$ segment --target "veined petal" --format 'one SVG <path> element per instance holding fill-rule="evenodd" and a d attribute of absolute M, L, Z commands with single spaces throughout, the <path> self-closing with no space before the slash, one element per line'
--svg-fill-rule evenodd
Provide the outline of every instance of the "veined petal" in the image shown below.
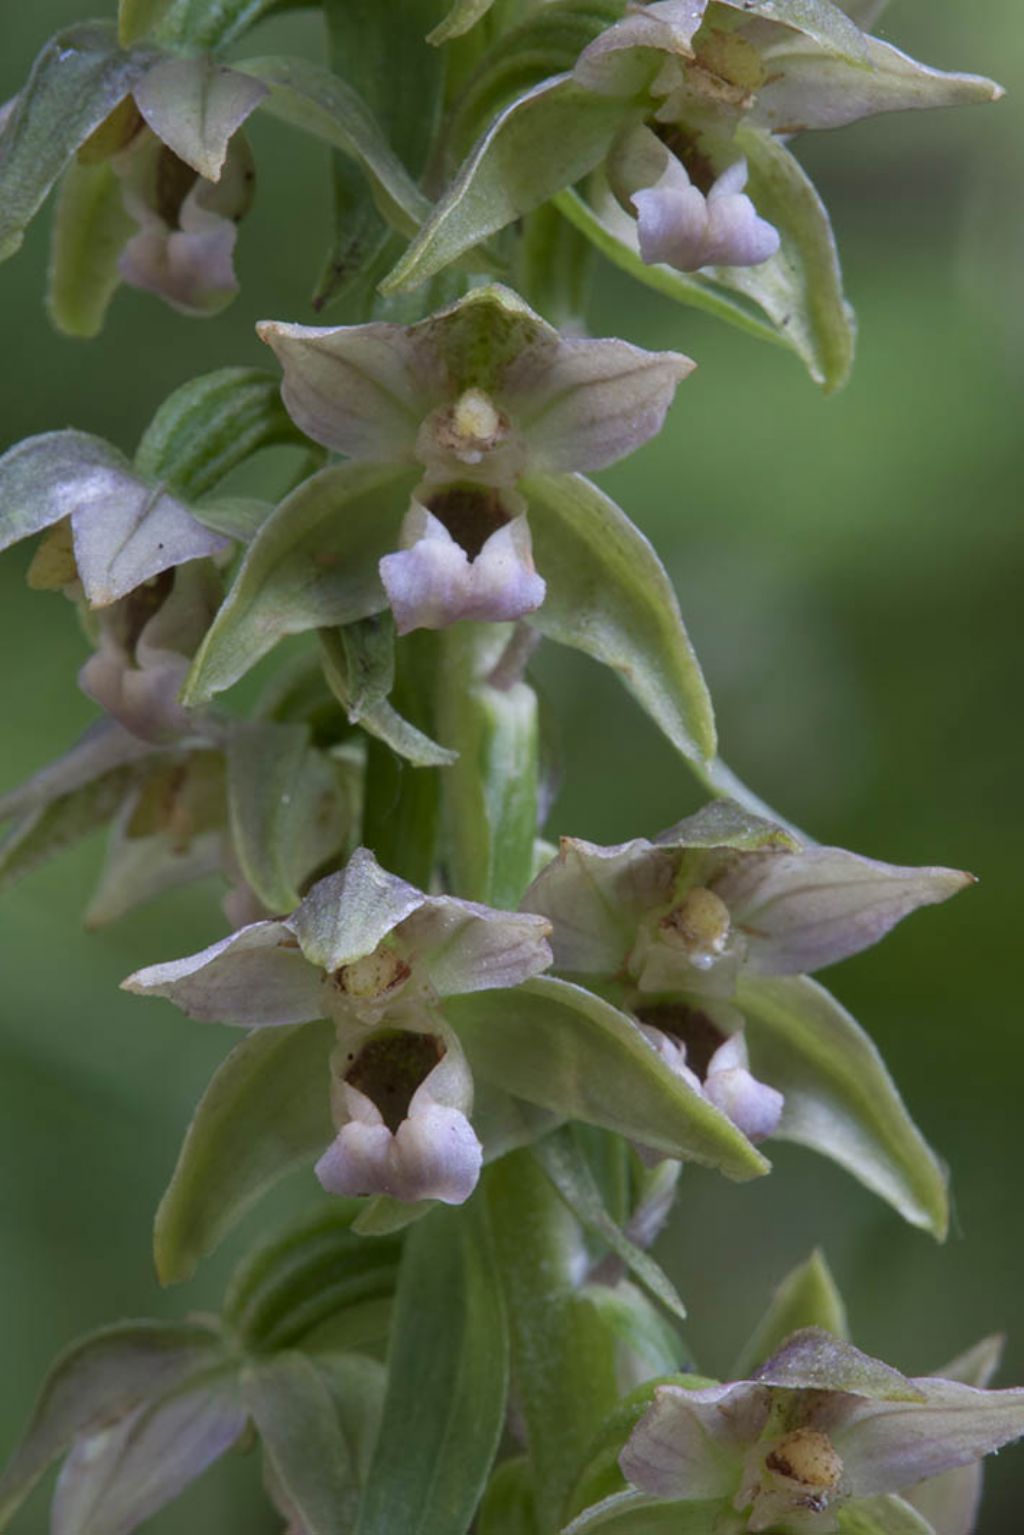
<path fill-rule="evenodd" d="M 944 868 L 915 868 L 890 865 L 835 848 L 810 848 L 797 852 L 753 852 L 734 862 L 713 883 L 715 892 L 724 901 L 747 939 L 747 974 L 776 975 L 810 972 L 874 944 L 907 914 L 921 906 L 940 903 L 973 882 L 973 875 Z"/>
<path fill-rule="evenodd" d="M 1024 1435 L 1024 1389 L 987 1391 L 949 1380 L 927 1377 L 910 1381 L 921 1397 L 917 1403 L 850 1400 L 829 1431 L 844 1465 L 851 1493 L 855 1498 L 896 1491 L 949 1470 L 969 1464 Z"/>
<path fill-rule="evenodd" d="M 635 9 L 621 21 L 603 31 L 581 53 L 574 70 L 574 78 L 588 89 L 613 95 L 631 95 L 639 91 L 664 63 L 658 53 L 693 58 L 692 38 L 702 23 L 708 0 L 656 0 Z"/>
<path fill-rule="evenodd" d="M 284 370 L 283 397 L 288 410 L 301 429 L 315 441 L 355 458 L 385 462 L 412 462 L 421 419 L 444 398 L 443 376 L 430 349 L 417 339 L 414 329 L 382 322 L 350 327 L 312 327 L 265 321 L 256 326 L 259 337 L 272 347 Z"/>
<path fill-rule="evenodd" d="M 548 941 L 551 926 L 544 916 L 501 911 L 480 904 L 446 896 L 432 897 L 402 925 L 402 940 L 414 950 L 439 997 L 516 985 L 546 969 L 553 959 Z"/>
<path fill-rule="evenodd" d="M 652 1404 L 635 1428 L 618 1461 L 626 1478 L 641 1490 L 659 1497 L 684 1501 L 730 1497 L 739 1485 L 746 1447 L 758 1437 L 769 1414 L 770 1392 L 748 1382 L 690 1391 L 673 1385 L 656 1388 Z"/>
<path fill-rule="evenodd" d="M 962 1466 L 922 1482 L 905 1491 L 906 1500 L 932 1524 L 935 1535 L 973 1535 L 982 1494 L 983 1468 L 979 1462 Z M 935 1372 L 937 1376 L 976 1387 L 987 1387 L 1000 1363 L 1005 1341 L 1003 1337 L 996 1335 L 985 1339 Z"/>
<path fill-rule="evenodd" d="M 552 948 L 556 967 L 569 972 L 614 975 L 623 967 L 635 940 L 637 923 L 650 908 L 664 904 L 671 896 L 677 859 L 669 851 L 657 848 L 643 838 L 609 848 L 573 838 L 561 838 L 558 856 L 541 871 L 520 902 L 523 910 L 544 916 L 552 923 Z"/>
<path fill-rule="evenodd" d="M 231 137 L 268 93 L 269 88 L 258 80 L 218 63 L 209 55 L 164 57 L 149 70 L 133 91 L 136 106 L 151 129 L 177 156 L 204 178 L 215 183 L 222 173 Z"/>
<path fill-rule="evenodd" d="M 323 1016 L 319 971 L 303 956 L 290 923 L 266 921 L 252 924 L 192 956 L 144 968 L 130 976 L 121 985 L 130 992 L 167 998 L 192 1018 L 257 1028 L 313 1021 Z"/>
<path fill-rule="evenodd" d="M 752 120 L 778 134 L 837 127 L 883 112 L 985 102 L 999 99 L 1004 92 L 995 82 L 975 75 L 939 71 L 917 62 L 891 45 L 866 35 L 864 39 L 869 67 L 852 60 L 823 52 L 790 34 L 763 55 L 768 74 L 751 113 Z"/>

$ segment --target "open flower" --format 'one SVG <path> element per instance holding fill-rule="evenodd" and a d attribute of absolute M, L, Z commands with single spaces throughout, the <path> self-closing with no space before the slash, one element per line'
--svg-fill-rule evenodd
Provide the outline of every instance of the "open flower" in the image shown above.
<path fill-rule="evenodd" d="M 831 964 L 877 941 L 902 917 L 918 907 L 944 900 L 971 882 L 971 875 L 943 868 L 905 868 L 882 863 L 836 848 L 802 847 L 791 834 L 727 801 L 718 801 L 654 839 L 603 847 L 567 837 L 527 892 L 521 907 L 550 919 L 555 968 L 608 992 L 637 1019 L 649 1041 L 691 1086 L 695 1085 L 754 1140 L 775 1132 L 783 1110 L 782 1094 L 749 1073 L 744 1011 L 731 1001 L 742 985 L 763 977 L 793 976 Z"/>
<path fill-rule="evenodd" d="M 1024 1434 L 1024 1390 L 989 1391 L 937 1377 L 909 1379 L 827 1332 L 810 1327 L 793 1335 L 751 1379 L 692 1391 L 671 1384 L 656 1388 L 652 1404 L 628 1440 L 619 1462 L 626 1477 L 641 1492 L 665 1499 L 704 1503 L 716 1515 L 715 1530 L 723 1535 L 773 1530 L 785 1535 L 826 1535 L 840 1528 L 838 1513 L 847 1503 L 886 1497 L 976 1460 Z"/>
<path fill-rule="evenodd" d="M 331 1065 L 331 1103 L 338 1135 L 317 1166 L 318 1177 L 331 1193 L 387 1193 L 407 1202 L 429 1197 L 456 1204 L 469 1196 L 479 1173 L 481 1149 L 470 1123 L 473 1084 L 461 1048 L 439 1010 L 444 997 L 516 985 L 549 965 L 548 922 L 540 917 L 503 912 L 447 896 L 429 896 L 382 870 L 369 850 L 359 849 L 342 871 L 316 883 L 290 918 L 253 923 L 196 955 L 140 971 L 123 983 L 128 990 L 168 998 L 194 1018 L 260 1028 L 331 1018 L 338 1039 Z"/>
<path fill-rule="evenodd" d="M 421 627 L 440 628 L 461 619 L 509 621 L 536 611 L 545 598 L 544 574 L 534 568 L 526 502 L 515 488 L 525 476 L 602 468 L 631 451 L 659 431 L 676 385 L 694 365 L 678 353 L 648 353 L 623 341 L 564 339 L 509 290 L 495 286 L 475 290 L 453 307 L 411 327 L 381 322 L 351 327 L 323 328 L 265 322 L 257 328 L 284 365 L 283 399 L 295 422 L 315 441 L 358 460 L 419 466 L 423 473 L 400 531 L 400 549 L 380 560 L 380 575 L 400 633 Z"/>

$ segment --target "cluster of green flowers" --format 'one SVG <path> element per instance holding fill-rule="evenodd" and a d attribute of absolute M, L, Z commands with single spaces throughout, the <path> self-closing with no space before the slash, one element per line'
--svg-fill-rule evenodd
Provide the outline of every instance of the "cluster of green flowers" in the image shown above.
<path fill-rule="evenodd" d="M 325 0 L 337 74 L 300 58 L 223 59 L 271 0 L 121 0 L 118 25 L 84 24 L 48 43 L 0 127 L 0 255 L 8 255 L 59 176 L 49 307 L 63 330 L 94 334 L 119 281 L 151 290 L 186 314 L 212 314 L 236 293 L 232 254 L 254 174 L 241 126 L 259 108 L 330 143 L 347 193 L 318 303 L 346 302 L 350 324 L 260 323 L 284 376 L 231 367 L 182 385 L 158 410 L 131 460 L 96 436 L 61 430 L 17 444 L 0 461 L 0 547 L 41 534 L 28 579 L 75 602 L 93 646 L 78 681 L 103 714 L 70 752 L 0 799 L 0 879 L 11 880 L 98 825 L 112 823 L 110 851 L 87 921 L 106 922 L 173 885 L 219 873 L 231 932 L 197 954 L 138 970 L 125 987 L 246 1032 L 200 1102 L 156 1222 L 161 1278 L 184 1279 L 264 1189 L 301 1164 L 331 1200 L 242 1266 L 217 1320 L 120 1325 L 87 1339 L 59 1361 L 0 1486 L 1 1527 L 49 1463 L 66 1452 L 52 1513 L 56 1535 L 127 1535 L 254 1426 L 263 1444 L 267 1488 L 293 1535 L 553 1535 L 847 1531 L 849 1535 L 967 1535 L 979 1497 L 978 1458 L 1024 1432 L 1024 1391 L 986 1391 L 998 1350 L 989 1342 L 936 1376 L 911 1381 L 848 1344 L 839 1294 L 818 1256 L 787 1279 L 726 1385 L 697 1376 L 676 1327 L 683 1305 L 647 1249 L 668 1215 L 681 1165 L 697 1162 L 739 1180 L 769 1171 L 761 1144 L 788 1138 L 830 1156 L 917 1226 L 945 1235 L 947 1183 L 865 1032 L 809 974 L 869 946 L 915 908 L 943 901 L 972 881 L 953 869 L 900 867 L 809 842 L 767 811 L 718 758 L 710 700 L 664 568 L 629 517 L 586 478 L 655 436 L 691 360 L 581 333 L 572 279 L 585 243 L 665 293 L 788 344 L 827 389 L 845 378 L 853 340 L 827 215 L 789 145 L 794 135 L 884 111 L 994 99 L 991 81 L 927 69 L 865 31 L 878 6 L 817 0 L 459 0 L 424 39 L 419 2 L 372 9 Z M 530 658 L 546 638 L 612 667 L 712 798 L 667 832 L 611 847 L 541 837 L 548 810 Z M 265 447 L 300 447 L 303 472 L 278 505 L 225 493 L 227 478 Z M 308 636 L 245 719 L 213 702 L 289 636 Z"/>

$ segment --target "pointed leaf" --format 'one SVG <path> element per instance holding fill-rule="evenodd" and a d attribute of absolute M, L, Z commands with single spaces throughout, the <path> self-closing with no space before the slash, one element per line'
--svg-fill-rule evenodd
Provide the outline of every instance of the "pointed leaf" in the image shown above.
<path fill-rule="evenodd" d="M 621 101 L 585 90 L 568 76 L 547 81 L 522 96 L 503 112 L 476 146 L 451 187 L 400 261 L 381 285 L 381 292 L 391 293 L 420 284 L 484 240 L 584 176 L 602 161 L 626 113 Z"/>
<path fill-rule="evenodd" d="M 281 404 L 278 379 L 261 369 L 231 367 L 202 375 L 177 388 L 160 406 L 143 434 L 135 456 L 135 468 L 147 479 L 165 481 L 181 494 L 191 499 L 206 495 L 231 471 L 263 448 L 284 444 L 308 445 Z"/>
<path fill-rule="evenodd" d="M 124 208 L 120 186 L 109 162 L 90 165 L 73 160 L 65 170 L 59 190 L 52 230 L 47 302 L 51 322 L 64 334 L 84 339 L 96 336 L 101 329 L 111 298 L 119 283 L 118 256 L 136 227 Z"/>
<path fill-rule="evenodd" d="M 215 61 L 210 55 L 172 56 L 160 60 L 144 76 L 133 93 L 138 110 L 157 137 L 200 176 L 213 183 L 219 180 L 223 171 L 231 137 L 265 97 L 269 89 L 259 81 Z"/>
<path fill-rule="evenodd" d="M 821 1328 L 846 1340 L 848 1333 L 845 1307 L 821 1250 L 815 1250 L 808 1260 L 794 1269 L 778 1286 L 765 1313 L 741 1352 L 730 1374 L 730 1379 L 744 1379 L 773 1354 L 792 1333 L 807 1327 Z"/>
<path fill-rule="evenodd" d="M 614 1535 L 715 1535 L 721 1528 L 723 1505 L 721 1499 L 709 1502 L 671 1501 L 652 1498 L 640 1493 L 629 1491 L 613 1495 L 585 1511 L 564 1528 L 562 1535 Z"/>
<path fill-rule="evenodd" d="M 685 629 L 671 583 L 650 543 L 615 504 L 582 475 L 531 478 L 524 483 L 537 566 L 547 582 L 547 599 L 529 621 L 545 636 L 582 651 L 617 671 L 628 689 L 683 755 L 700 760 L 713 755 L 715 748 L 713 716 L 707 688 Z"/>
<path fill-rule="evenodd" d="M 416 475 L 387 466 L 348 463 L 323 470 L 302 484 L 284 500 L 254 538 L 223 605 L 197 655 L 184 695 L 190 703 L 204 702 L 238 680 L 285 635 L 357 621 L 383 609 L 387 603 L 377 570 L 381 556 L 393 549 Z"/>
<path fill-rule="evenodd" d="M 158 41 L 177 47 L 217 50 L 225 48 L 271 12 L 303 8 L 309 0 L 170 0 L 170 5 L 157 30 Z"/>
<path fill-rule="evenodd" d="M 896 1494 L 859 1500 L 838 1511 L 840 1535 L 936 1535 L 936 1531 L 927 1519 Z"/>
<path fill-rule="evenodd" d="M 567 982 L 544 977 L 530 980 L 513 989 L 446 999 L 444 1012 L 460 1036 L 475 1073 L 511 1093 L 562 1115 L 615 1131 L 669 1156 L 713 1166 L 732 1178 L 745 1179 L 767 1172 L 768 1164 L 743 1135 L 711 1103 L 670 1070 L 631 1019 L 600 998 Z"/>
<path fill-rule="evenodd" d="M 675 1371 L 683 1367 L 686 1351 L 676 1328 L 641 1290 L 627 1280 L 620 1280 L 615 1286 L 590 1282 L 580 1291 L 580 1300 L 597 1309 L 604 1324 L 617 1340 L 619 1368 L 628 1379 L 645 1378 L 655 1373 Z"/>
<path fill-rule="evenodd" d="M 34 62 L 30 75 L 0 133 L 0 262 L 19 249 L 24 231 L 74 152 L 127 94 L 152 62 L 153 55 L 141 49 L 126 54 L 119 49 L 113 24 L 89 21 L 62 31 L 48 42 Z"/>
<path fill-rule="evenodd" d="M 594 1232 L 625 1265 L 650 1295 L 680 1320 L 685 1319 L 685 1308 L 675 1288 L 659 1264 L 632 1241 L 612 1218 L 605 1205 L 595 1178 L 570 1129 L 565 1128 L 539 1141 L 534 1148 L 534 1154 L 560 1195 L 584 1227 Z"/>
<path fill-rule="evenodd" d="M 317 1022 L 255 1032 L 234 1049 L 215 1074 L 192 1119 L 171 1182 L 158 1209 L 155 1227 L 155 1256 L 158 1275 L 164 1285 L 190 1277 L 201 1257 L 212 1251 L 249 1206 L 281 1176 L 312 1158 L 332 1141 L 334 1131 L 329 1108 L 329 1056 L 335 1033 L 328 1023 Z"/>
<path fill-rule="evenodd" d="M 478 1535 L 540 1535 L 536 1520 L 529 1462 L 525 1456 L 503 1460 L 496 1468 L 488 1484 L 478 1515 Z"/>
<path fill-rule="evenodd" d="M 223 1341 L 209 1327 L 196 1323 L 122 1322 L 96 1332 L 74 1344 L 57 1359 L 41 1391 L 28 1427 L 0 1479 L 0 1526 L 1 1530 L 50 1463 L 68 1449 L 75 1438 L 98 1431 L 108 1423 L 177 1386 L 191 1375 L 208 1372 L 222 1355 Z"/>
<path fill-rule="evenodd" d="M 158 24 L 169 9 L 174 0 L 119 0 L 118 11 L 118 35 L 121 46 L 126 48 L 145 36 Z"/>
<path fill-rule="evenodd" d="M 455 0 L 444 18 L 428 35 L 428 41 L 434 45 L 439 46 L 469 31 L 490 9 L 495 0 Z"/>
<path fill-rule="evenodd" d="M 182 503 L 158 485 L 152 487 L 137 475 L 120 453 L 103 439 L 69 429 L 24 439 L 0 459 L 0 550 L 70 516 L 77 569 L 89 601 L 92 606 L 107 606 L 156 575 L 186 561 L 218 553 L 227 547 L 226 540 L 201 526 Z"/>
<path fill-rule="evenodd" d="M 406 1239 L 389 1353 L 389 1381 L 378 1442 L 365 1487 L 356 1530 L 361 1535 L 464 1535 L 473 1519 L 504 1425 L 508 1379 L 508 1341 L 502 1293 L 484 1210 L 478 1201 L 458 1209 L 439 1209 L 415 1226 Z"/>
<path fill-rule="evenodd" d="M 382 130 L 366 103 L 348 84 L 324 68 L 300 58 L 270 56 L 246 60 L 237 65 L 238 70 L 263 82 L 271 91 L 263 106 L 273 116 L 321 139 L 357 161 L 371 181 L 383 213 L 396 228 L 407 234 L 418 228 L 430 206 L 390 146 Z"/>
<path fill-rule="evenodd" d="M 394 625 L 389 614 L 383 614 L 341 628 L 320 631 L 325 676 L 334 695 L 345 710 L 350 723 L 357 724 L 415 766 L 444 766 L 456 761 L 457 754 L 435 742 L 399 714 L 386 699 L 394 677 Z"/>
<path fill-rule="evenodd" d="M 931 1231 L 940 1240 L 945 1236 L 948 1218 L 946 1179 L 942 1168 L 910 1118 L 875 1046 L 852 1018 L 828 992 L 806 977 L 741 981 L 736 1002 L 748 1020 L 747 1038 L 752 1072 L 784 1093 L 785 1105 L 777 1136 L 811 1147 L 832 1158 L 889 1203 L 911 1223 Z"/>

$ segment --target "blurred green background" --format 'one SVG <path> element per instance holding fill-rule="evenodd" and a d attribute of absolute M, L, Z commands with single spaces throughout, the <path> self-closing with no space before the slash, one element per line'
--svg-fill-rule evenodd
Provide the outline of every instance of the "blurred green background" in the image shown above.
<path fill-rule="evenodd" d="M 820 839 L 900 862 L 940 862 L 974 869 L 982 883 L 951 905 L 913 918 L 882 945 L 826 978 L 879 1042 L 919 1123 L 953 1168 L 957 1221 L 945 1248 L 912 1230 L 828 1163 L 783 1146 L 772 1179 L 739 1188 L 690 1172 L 664 1250 L 687 1300 L 705 1368 L 724 1371 L 778 1278 L 821 1242 L 846 1293 L 858 1343 L 914 1373 L 936 1367 L 986 1332 L 1011 1331 L 1004 1382 L 1024 1380 L 1024 1335 L 1018 1303 L 1024 1264 L 1018 1158 L 1023 1041 L 1019 1017 L 1020 584 L 1021 359 L 1024 336 L 1024 217 L 1020 203 L 1024 54 L 1018 0 L 900 0 L 881 31 L 929 63 L 992 73 L 1012 90 L 999 108 L 883 119 L 805 141 L 800 150 L 832 209 L 861 334 L 854 381 L 835 399 L 823 400 L 790 358 L 601 272 L 593 294 L 592 330 L 689 352 L 700 361 L 660 439 L 602 478 L 661 549 L 716 698 L 725 756 L 766 798 Z M 80 1331 L 121 1315 L 176 1314 L 214 1304 L 229 1263 L 279 1209 L 308 1201 L 308 1182 L 294 1182 L 180 1293 L 161 1294 L 152 1275 L 147 1230 L 193 1101 L 234 1037 L 118 993 L 126 972 L 209 941 L 222 927 L 215 890 L 172 896 L 99 935 L 85 936 L 79 920 L 101 851 L 95 842 L 50 865 L 3 898 L 0 1062 L 1 1448 L 12 1442 L 51 1355 Z M 130 449 L 157 402 L 186 377 L 226 363 L 268 362 L 251 329 L 260 316 L 309 320 L 308 294 L 324 251 L 326 156 L 282 127 L 255 123 L 260 195 L 240 239 L 241 299 L 218 320 L 192 323 L 125 289 L 100 340 L 85 346 L 52 335 L 42 315 L 47 218 L 1 273 L 0 447 L 29 433 L 75 424 Z M 543 657 L 539 668 L 561 727 L 564 782 L 550 828 L 608 841 L 659 830 L 698 802 L 685 770 L 609 677 L 563 651 Z M 14 783 L 65 746 L 92 715 L 73 683 L 85 646 L 62 599 L 25 590 L 21 549 L 0 561 L 4 728 L 0 789 Z M 150 1526 L 157 1532 L 275 1529 L 258 1496 L 255 1457 L 236 1457 Z M 32 7 L 7 4 L 0 22 L 0 100 L 17 89 L 42 38 L 83 10 L 78 0 L 38 0 Z M 991 1465 L 982 1532 L 1019 1531 L 1024 1452 Z M 314 19 L 267 24 L 253 52 L 314 47 Z M 46 1528 L 45 1497 L 37 1497 L 14 1524 L 19 1532 Z"/>

